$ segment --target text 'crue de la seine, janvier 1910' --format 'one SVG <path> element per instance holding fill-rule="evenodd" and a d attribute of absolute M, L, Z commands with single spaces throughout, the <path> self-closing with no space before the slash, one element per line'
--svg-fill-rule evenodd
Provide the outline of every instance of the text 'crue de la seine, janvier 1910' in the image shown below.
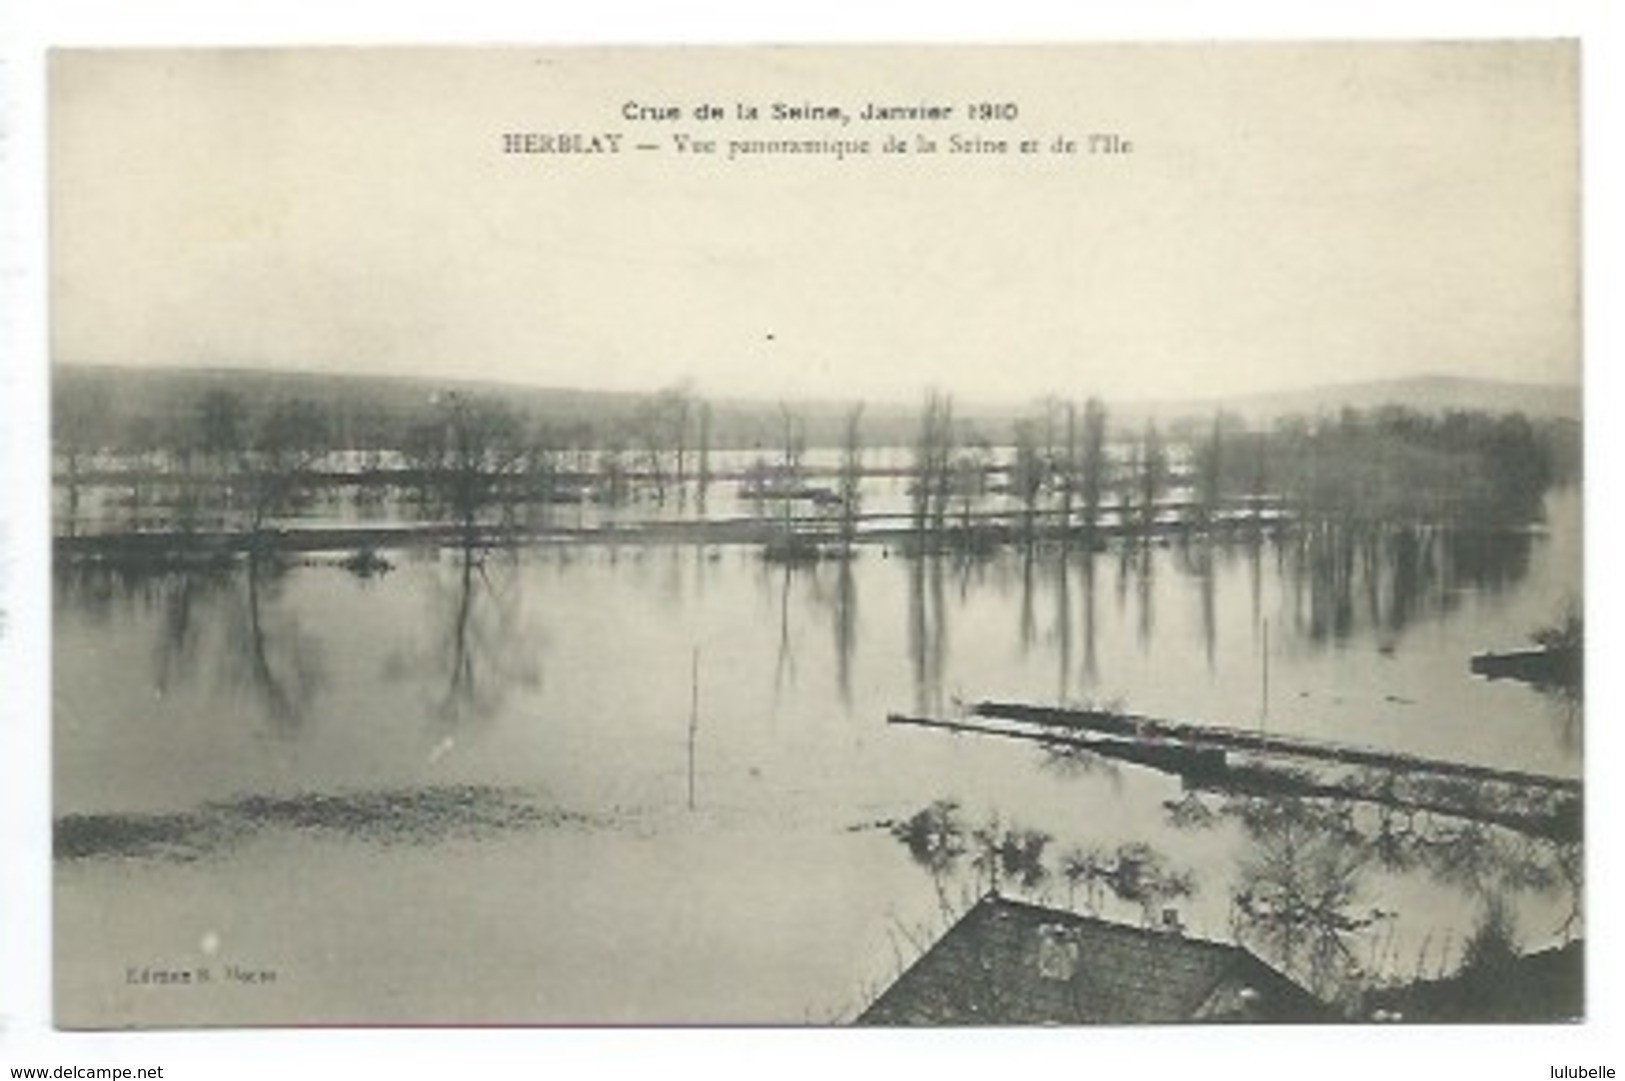
<path fill-rule="evenodd" d="M 839 103 L 783 102 L 685 105 L 626 100 L 615 110 L 614 120 L 633 129 L 572 127 L 566 124 L 547 124 L 499 132 L 500 152 L 505 155 L 548 156 L 611 156 L 629 153 L 729 160 L 766 156 L 862 157 L 939 155 L 976 157 L 1069 156 L 1127 157 L 1135 152 L 1135 141 L 1116 131 L 1061 133 L 1023 130 L 1021 104 L 1010 101 L 888 103 L 868 102 L 854 108 Z M 872 127 L 876 133 L 832 136 L 831 130 L 843 131 L 853 126 Z M 896 126 L 903 123 L 928 126 L 905 130 Z"/>

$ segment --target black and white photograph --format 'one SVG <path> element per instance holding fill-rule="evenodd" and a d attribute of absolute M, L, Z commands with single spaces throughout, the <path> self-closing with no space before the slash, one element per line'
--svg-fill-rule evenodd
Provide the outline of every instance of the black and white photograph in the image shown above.
<path fill-rule="evenodd" d="M 1069 1026 L 1573 1024 L 1588 1018 L 1580 47 L 1569 39 L 933 45 L 59 48 L 48 57 L 51 1017 L 64 1030 L 297 1026 Z"/>

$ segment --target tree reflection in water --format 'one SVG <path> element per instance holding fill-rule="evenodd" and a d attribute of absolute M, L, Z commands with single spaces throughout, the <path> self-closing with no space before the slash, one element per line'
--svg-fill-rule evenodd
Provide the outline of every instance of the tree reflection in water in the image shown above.
<path fill-rule="evenodd" d="M 1362 873 L 1369 864 L 1369 855 L 1354 842 L 1342 808 L 1312 806 L 1297 799 L 1249 805 L 1241 814 L 1253 846 L 1239 862 L 1237 881 L 1232 893 L 1232 931 L 1237 941 L 1303 982 L 1311 992 L 1327 1002 L 1348 1001 L 1360 991 L 1363 972 L 1357 959 L 1353 939 L 1392 915 L 1373 905 L 1362 889 Z"/>
<path fill-rule="evenodd" d="M 1036 891 L 1050 879 L 1051 874 L 1044 862 L 1044 855 L 1052 839 L 1049 834 L 1029 828 L 1003 825 L 996 812 L 992 817 L 972 829 L 970 835 L 972 853 L 971 866 L 980 881 L 986 881 L 988 891 L 998 892 L 1002 887 L 1013 886 L 1028 892 Z"/>
<path fill-rule="evenodd" d="M 1217 628 L 1216 574 L 1214 544 L 1212 537 L 1183 538 L 1179 551 L 1181 570 L 1195 582 L 1199 600 L 1201 630 L 1207 669 L 1211 673 L 1216 670 Z"/>
<path fill-rule="evenodd" d="M 1067 546 L 1044 548 L 1037 545 L 1023 549 L 1021 554 L 1018 641 L 1023 653 L 1029 653 L 1038 640 L 1036 599 L 1041 586 L 1050 589 L 1054 600 L 1054 613 L 1044 637 L 1044 643 L 1055 650 L 1057 701 L 1070 701 L 1073 693 L 1075 625 L 1081 623 L 1083 636 L 1080 689 L 1092 688 L 1098 682 L 1097 630 L 1095 565 L 1093 552 L 1080 553 Z M 1075 561 L 1081 582 L 1078 588 L 1082 610 L 1081 619 L 1074 614 L 1073 577 Z"/>
<path fill-rule="evenodd" d="M 950 897 L 973 898 L 989 892 L 1021 896 L 1042 904 L 1055 904 L 1057 883 L 1064 883 L 1065 903 L 1071 910 L 1100 915 L 1108 896 L 1137 909 L 1143 924 L 1155 924 L 1166 904 L 1196 895 L 1197 885 L 1193 871 L 1176 868 L 1166 856 L 1145 842 L 1122 842 L 1113 847 L 1074 845 L 1058 853 L 1050 832 L 1007 822 L 995 811 L 976 823 L 967 822 L 957 801 L 942 798 L 905 820 L 889 824 L 891 834 L 907 849 L 914 862 L 929 874 L 945 917 L 954 915 Z"/>
<path fill-rule="evenodd" d="M 1084 656 L 1083 667 L 1083 677 L 1085 686 L 1092 688 L 1097 684 L 1099 677 L 1097 650 L 1095 560 L 1092 552 L 1083 557 Z"/>
<path fill-rule="evenodd" d="M 157 583 L 163 594 L 161 628 L 154 651 L 154 690 L 161 695 L 167 695 L 172 689 L 192 681 L 196 674 L 203 628 L 207 624 L 210 609 L 230 587 L 233 576 L 229 567 L 213 566 L 164 575 Z"/>
<path fill-rule="evenodd" d="M 852 660 L 857 641 L 858 603 L 851 555 L 838 561 L 832 619 L 838 688 L 842 702 L 849 709 L 852 705 Z"/>
<path fill-rule="evenodd" d="M 119 604 L 157 616 L 152 662 L 154 692 L 164 697 L 196 682 L 206 672 L 217 675 L 250 709 L 260 709 L 272 735 L 293 738 L 303 732 L 325 679 L 320 641 L 306 630 L 282 594 L 294 568 L 268 553 L 255 553 L 239 563 L 226 557 L 146 564 L 59 563 L 55 575 L 61 599 L 98 619 L 112 618 Z M 205 664 L 209 656 L 220 656 L 219 663 Z M 211 654 L 211 642 L 223 653 Z"/>
<path fill-rule="evenodd" d="M 114 618 L 120 604 L 140 613 L 156 612 L 158 629 L 152 653 L 154 692 L 163 697 L 196 679 L 204 640 L 203 630 L 208 627 L 213 610 L 230 591 L 238 569 L 228 559 L 184 566 L 58 562 L 54 574 L 58 605 L 69 605 L 102 624 Z"/>
<path fill-rule="evenodd" d="M 249 557 L 244 575 L 245 586 L 240 618 L 229 625 L 227 638 L 234 663 L 227 667 L 236 686 L 259 703 L 275 735 L 292 738 L 299 735 L 306 726 L 316 694 L 326 680 L 319 642 L 308 632 L 290 606 L 282 604 L 282 594 L 290 569 L 284 561 L 272 555 L 256 553 Z"/>
<path fill-rule="evenodd" d="M 1517 531 L 1452 528 L 1431 525 L 1320 521 L 1300 524 L 1280 543 L 1278 563 L 1289 593 L 1291 622 L 1304 641 L 1317 646 L 1345 641 L 1363 629 L 1375 630 L 1389 646 L 1417 620 L 1456 611 L 1468 590 L 1497 594 L 1522 581 L 1528 573 L 1534 541 L 1529 534 Z"/>
<path fill-rule="evenodd" d="M 1054 624 L 1050 638 L 1056 643 L 1057 657 L 1057 700 L 1066 701 L 1070 695 L 1070 680 L 1072 668 L 1073 626 L 1071 607 L 1070 563 L 1067 552 L 1063 548 L 1056 559 L 1055 607 Z"/>
<path fill-rule="evenodd" d="M 947 651 L 947 622 L 945 600 L 944 555 L 916 555 L 909 558 L 908 605 L 908 637 L 917 711 L 924 713 L 940 713 L 945 705 L 944 683 Z"/>
<path fill-rule="evenodd" d="M 1559 746 L 1565 751 L 1578 757 L 1583 752 L 1584 732 L 1583 718 L 1584 714 L 1583 687 L 1577 684 L 1572 686 L 1544 687 L 1538 689 L 1544 698 L 1544 705 Z"/>
<path fill-rule="evenodd" d="M 929 873 L 935 891 L 940 911 L 945 918 L 952 918 L 954 911 L 948 889 L 967 850 L 967 829 L 960 815 L 960 806 L 956 801 L 945 799 L 935 801 L 906 820 L 889 824 L 891 835 L 906 847 L 914 862 Z"/>
<path fill-rule="evenodd" d="M 1556 926 L 1524 928 L 1533 934 L 1570 941 L 1582 932 L 1580 839 L 1541 835 L 1427 809 L 1337 799 L 1214 794 L 1190 790 L 1164 804 L 1168 824 L 1181 831 L 1214 830 L 1228 823 L 1239 830 L 1244 845 L 1226 882 L 1230 937 L 1351 1017 L 1365 1016 L 1372 993 L 1405 980 L 1451 974 L 1474 964 L 1471 942 L 1480 937 L 1484 951 L 1496 946 L 1482 929 L 1428 926 L 1432 912 L 1412 912 L 1401 936 L 1396 898 L 1413 896 L 1396 876 L 1419 875 L 1463 898 L 1474 912 L 1515 911 L 1522 896 L 1555 900 L 1568 909 Z M 1135 910 L 1142 925 L 1180 926 L 1179 906 L 1201 893 L 1194 870 L 1177 866 L 1159 848 L 1138 839 L 1060 843 L 1046 830 L 1006 823 L 997 813 L 969 822 L 958 802 L 944 798 L 889 829 L 931 879 L 945 918 L 966 907 L 964 901 L 992 890 L 1109 919 Z M 1528 810 L 1529 797 L 1484 783 L 1475 806 L 1511 821 Z M 1491 932 L 1506 932 L 1505 918 Z"/>
<path fill-rule="evenodd" d="M 943 601 L 950 574 L 962 603 L 988 580 L 999 590 L 1016 589 L 1014 638 L 1023 656 L 1040 646 L 1054 653 L 1054 700 L 1065 703 L 1100 686 L 1096 574 L 1111 576 L 1118 623 L 1130 629 L 1142 655 L 1160 649 L 1157 605 L 1175 594 L 1158 588 L 1158 575 L 1173 570 L 1192 605 L 1192 617 L 1210 674 L 1229 663 L 1219 641 L 1228 604 L 1220 595 L 1230 567 L 1246 581 L 1244 600 L 1239 580 L 1234 602 L 1246 606 L 1255 649 L 1268 638 L 1277 650 L 1316 653 L 1367 636 L 1382 654 L 1394 653 L 1412 626 L 1450 614 L 1471 594 L 1493 594 L 1516 585 L 1528 575 L 1535 540 L 1527 533 L 1429 525 L 1322 520 L 1273 531 L 1242 529 L 1216 535 L 1185 534 L 1169 541 L 1138 535 L 1113 537 L 1097 551 L 1036 542 L 981 561 L 949 552 L 910 555 L 907 586 L 908 645 L 918 714 L 942 711 L 950 612 Z M 1560 728 L 1575 737 L 1578 707 L 1554 698 Z M 1278 584 L 1283 619 L 1268 618 L 1271 575 Z"/>
<path fill-rule="evenodd" d="M 1134 559 L 1138 617 L 1136 625 L 1137 641 L 1142 653 L 1148 652 L 1151 646 L 1155 625 L 1154 598 L 1154 562 L 1152 558 L 1152 549 L 1149 537 L 1141 537 L 1135 546 L 1136 550 Z"/>
<path fill-rule="evenodd" d="M 791 629 L 791 589 L 794 566 L 787 561 L 780 570 L 779 607 L 779 634 L 775 668 L 774 691 L 776 701 L 786 685 L 794 685 L 796 677 L 796 664 L 795 647 Z"/>
<path fill-rule="evenodd" d="M 853 568 L 858 552 L 850 550 L 831 558 L 797 564 L 772 565 L 764 562 L 764 575 L 780 574 L 777 602 L 780 624 L 779 645 L 776 662 L 776 693 L 787 675 L 792 682 L 795 674 L 795 643 L 791 630 L 790 585 L 792 573 L 804 577 L 807 597 L 814 608 L 827 610 L 831 628 L 836 688 L 842 704 L 850 709 L 853 704 L 853 661 L 858 640 L 859 618 L 857 578 Z"/>
<path fill-rule="evenodd" d="M 1019 613 L 1018 640 L 1023 656 L 1030 651 L 1036 639 L 1036 618 L 1034 606 L 1034 593 L 1036 562 L 1036 548 L 1028 545 L 1022 551 L 1021 574 L 1021 592 Z"/>
<path fill-rule="evenodd" d="M 429 598 L 433 609 L 428 625 L 438 630 L 424 657 L 409 650 L 397 651 L 386 663 L 386 674 L 393 677 L 415 672 L 438 688 L 431 700 L 437 753 L 444 753 L 474 724 L 488 722 L 499 714 L 513 688 L 537 688 L 541 679 L 535 634 L 525 622 L 516 553 L 511 550 L 493 554 L 471 543 L 454 549 L 454 572 L 448 576 L 441 566 Z"/>
<path fill-rule="evenodd" d="M 1236 940 L 1297 978 L 1323 999 L 1351 1004 L 1381 981 L 1420 976 L 1428 963 L 1447 971 L 1449 943 L 1424 940 L 1413 971 L 1404 970 L 1409 958 L 1386 954 L 1393 937 L 1381 938 L 1382 929 L 1399 915 L 1374 895 L 1373 874 L 1423 873 L 1482 907 L 1527 894 L 1562 900 L 1568 911 L 1558 926 L 1537 929 L 1568 942 L 1581 931 L 1581 847 L 1579 839 L 1541 836 L 1473 819 L 1412 808 L 1296 798 L 1227 797 L 1216 804 L 1190 791 L 1182 799 L 1164 804 L 1169 823 L 1180 829 L 1206 829 L 1227 818 L 1240 824 L 1248 841 L 1232 892 L 1232 932 Z M 1485 783 L 1475 795 L 1484 813 L 1510 816 L 1524 809 L 1518 795 Z"/>
<path fill-rule="evenodd" d="M 1545 701 L 1561 747 L 1576 754 L 1583 749 L 1584 663 L 1584 638 L 1583 615 L 1579 600 L 1572 597 L 1565 603 L 1563 613 L 1553 624 L 1539 629 L 1530 635 L 1531 643 L 1545 654 L 1544 663 L 1527 682 Z"/>

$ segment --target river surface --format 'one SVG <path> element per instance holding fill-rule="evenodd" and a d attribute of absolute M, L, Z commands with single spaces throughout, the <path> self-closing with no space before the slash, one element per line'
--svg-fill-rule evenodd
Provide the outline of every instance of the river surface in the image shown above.
<path fill-rule="evenodd" d="M 1432 532 L 1110 546 L 1105 552 L 914 560 L 869 544 L 851 562 L 784 568 L 744 546 L 553 544 L 506 552 L 394 550 L 390 573 L 362 579 L 320 555 L 283 566 L 134 572 L 93 565 L 59 565 L 55 593 L 56 996 L 62 1025 L 290 1023 L 837 1022 L 851 1019 L 988 887 L 1129 922 L 1178 923 L 1187 935 L 1243 943 L 1335 1003 L 1359 985 L 1451 972 L 1486 910 L 1509 912 L 1521 948 L 1540 949 L 1581 933 L 1577 850 L 1472 822 L 1184 792 L 1178 779 L 1132 765 L 1050 753 L 1030 742 L 888 725 L 890 712 L 948 717 L 977 699 L 1098 705 L 1568 777 L 1583 771 L 1578 704 L 1468 671 L 1474 652 L 1518 648 L 1580 598 L 1580 498 L 1559 492 L 1540 531 L 1492 540 Z M 1286 895 L 1322 897 L 1314 918 L 1278 919 Z"/>

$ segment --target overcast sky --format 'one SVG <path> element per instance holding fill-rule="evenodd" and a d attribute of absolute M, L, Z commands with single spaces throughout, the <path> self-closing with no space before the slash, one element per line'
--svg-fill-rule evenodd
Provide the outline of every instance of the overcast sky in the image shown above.
<path fill-rule="evenodd" d="M 1577 54 L 1566 44 L 1050 47 L 1039 50 L 734 50 L 58 53 L 51 68 L 52 332 L 56 360 L 121 364 L 231 366 L 500 379 L 640 391 L 688 379 L 710 396 L 911 398 L 930 384 L 972 400 L 1018 402 L 1046 393 L 1119 399 L 1206 396 L 1430 373 L 1540 382 L 1579 381 Z M 1116 131 L 1134 141 L 1131 156 L 954 155 L 698 162 L 628 147 L 673 136 L 878 139 L 919 131 L 1017 139 Z M 862 125 L 704 123 L 686 118 L 697 103 L 953 103 L 955 121 Z M 500 135 L 510 130 L 623 134 L 621 156 L 502 155 Z M 964 122 L 967 101 L 1016 102 L 1021 118 L 1008 126 Z M 626 102 L 680 106 L 681 123 L 625 122 Z"/>

